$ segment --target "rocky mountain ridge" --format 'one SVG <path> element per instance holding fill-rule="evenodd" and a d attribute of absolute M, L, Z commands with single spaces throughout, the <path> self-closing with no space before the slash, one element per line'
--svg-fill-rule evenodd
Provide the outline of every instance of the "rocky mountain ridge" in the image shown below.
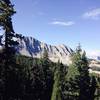
<path fill-rule="evenodd" d="M 55 46 L 46 44 L 47 43 L 41 42 L 38 40 L 32 37 L 26 37 L 24 35 L 22 39 L 18 39 L 19 45 L 18 47 L 17 45 L 17 53 L 18 53 L 25 56 L 36 58 L 41 58 L 43 56 L 44 50 L 44 49 L 48 52 L 48 56 L 51 61 L 53 62 L 57 62 L 59 61 L 63 63 L 64 64 L 69 65 L 71 63 L 71 59 L 70 58 L 72 57 L 70 57 L 73 52 L 73 50 L 69 47 L 63 44 Z M 92 72 L 97 73 L 99 73 L 100 75 L 100 60 L 98 63 L 98 61 L 94 59 L 90 59 L 92 60 L 89 60 L 89 64 L 90 70 L 89 69 L 90 73 Z M 3 47 L 1 46 L 0 46 L 1 49 Z"/>
<path fill-rule="evenodd" d="M 54 62 L 58 62 L 59 61 L 63 63 L 64 64 L 70 64 L 71 60 L 70 61 L 70 56 L 73 51 L 71 48 L 65 45 L 64 44 L 55 46 L 49 45 L 45 43 L 39 41 L 34 38 L 30 37 L 23 37 L 23 39 L 19 39 L 18 42 L 19 40 L 18 52 L 23 55 L 31 57 L 38 58 L 42 57 L 43 53 L 44 53 L 44 49 L 45 49 L 47 50 L 49 59 Z"/>
<path fill-rule="evenodd" d="M 19 40 L 18 52 L 22 55 L 23 55 L 35 58 L 41 58 L 43 56 L 44 50 L 45 49 L 47 50 L 49 59 L 54 62 L 58 62 L 59 61 L 63 63 L 64 64 L 65 64 L 69 65 L 71 62 L 71 61 L 70 57 L 73 52 L 73 50 L 69 47 L 63 44 L 55 46 L 46 44 L 46 43 L 41 42 L 38 40 L 34 38 L 30 37 L 23 37 L 23 39 L 19 39 L 18 42 Z M 90 69 L 89 72 L 92 73 L 100 74 L 100 63 L 96 60 L 92 59 L 89 63 L 89 64 Z"/>

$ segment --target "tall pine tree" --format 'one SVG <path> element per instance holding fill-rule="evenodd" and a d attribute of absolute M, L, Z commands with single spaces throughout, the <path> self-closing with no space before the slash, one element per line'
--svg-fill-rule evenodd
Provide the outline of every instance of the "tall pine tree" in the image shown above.
<path fill-rule="evenodd" d="M 67 88 L 66 92 L 67 91 L 68 91 L 67 96 L 68 97 L 70 93 L 74 98 L 69 99 L 72 100 L 77 100 L 77 99 L 82 100 L 90 100 L 90 94 L 91 96 L 90 91 L 90 78 L 88 69 L 89 69 L 88 61 L 86 57 L 86 53 L 84 52 L 82 52 L 80 45 L 79 45 L 74 53 L 73 52 L 72 59 L 72 63 L 69 67 L 71 68 L 69 68 L 68 72 L 69 71 L 66 77 L 68 77 L 70 78 L 67 78 L 66 83 L 67 84 L 69 84 L 69 88 Z M 71 91 L 69 90 L 68 89 L 71 88 Z M 73 69 L 73 73 L 74 72 L 73 74 L 72 71 Z M 72 69 L 71 71 L 70 69 Z M 71 76 L 71 72 L 72 74 Z M 75 92 L 72 92 L 73 91 Z M 76 99 L 75 98 L 76 96 Z"/>
<path fill-rule="evenodd" d="M 12 20 L 12 16 L 13 16 L 15 12 L 13 6 L 10 1 L 11 0 L 0 0 L 0 27 L 4 30 L 1 32 L 5 31 L 4 32 L 3 36 L 5 37 L 4 42 L 2 45 L 3 46 L 3 50 L 2 55 L 1 54 L 4 64 L 2 65 L 4 65 L 2 70 L 3 70 L 1 77 L 2 77 L 3 85 L 2 96 L 3 100 L 7 100 L 12 99 L 14 100 L 14 98 L 18 98 L 19 93 L 20 91 L 18 87 L 19 87 L 19 83 L 20 83 L 18 74 L 19 72 L 17 70 L 18 68 L 16 64 L 15 55 L 16 49 L 15 51 L 15 46 L 18 45 L 18 42 L 13 39 L 15 37 L 19 35 L 16 35 L 13 29 Z"/>
<path fill-rule="evenodd" d="M 45 83 L 44 93 L 43 97 L 45 97 L 42 99 L 46 100 L 50 100 L 51 96 L 52 89 L 53 83 L 53 74 L 51 68 L 52 67 L 51 62 L 48 57 L 48 53 L 45 47 L 44 49 L 43 56 L 41 60 L 41 62 L 43 70 Z"/>
<path fill-rule="evenodd" d="M 52 93 L 51 100 L 63 100 L 63 88 L 64 78 L 66 70 L 64 65 L 58 62 L 58 64 L 56 64 L 56 66 L 54 74 L 54 81 Z"/>

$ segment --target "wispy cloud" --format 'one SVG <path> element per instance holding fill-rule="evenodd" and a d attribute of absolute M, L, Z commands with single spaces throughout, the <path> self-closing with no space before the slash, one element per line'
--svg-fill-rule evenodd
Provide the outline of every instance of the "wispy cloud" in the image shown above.
<path fill-rule="evenodd" d="M 50 23 L 50 24 L 63 26 L 71 26 L 75 24 L 75 22 L 71 21 L 63 22 L 65 21 L 54 21 Z"/>
<path fill-rule="evenodd" d="M 93 58 L 96 59 L 99 55 L 100 57 L 100 51 L 98 50 L 94 50 L 96 51 L 87 51 L 87 55 L 89 58 Z"/>
<path fill-rule="evenodd" d="M 88 19 L 95 19 L 96 20 L 100 18 L 100 8 L 95 8 L 97 9 L 94 9 L 83 14 L 82 17 Z"/>

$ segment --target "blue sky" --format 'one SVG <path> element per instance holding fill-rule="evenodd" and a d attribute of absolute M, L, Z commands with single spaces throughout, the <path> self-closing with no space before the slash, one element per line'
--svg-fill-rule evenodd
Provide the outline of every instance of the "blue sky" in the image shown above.
<path fill-rule="evenodd" d="M 20 33 L 26 36 L 31 36 L 44 42 L 55 45 L 56 44 L 64 44 L 70 46 L 71 48 L 75 48 L 79 42 L 82 46 L 87 52 L 94 54 L 100 54 L 100 48 L 99 44 L 100 40 L 100 0 L 11 0 L 14 5 L 17 12 L 14 16 L 13 19 L 13 23 L 15 31 L 15 32 Z"/>

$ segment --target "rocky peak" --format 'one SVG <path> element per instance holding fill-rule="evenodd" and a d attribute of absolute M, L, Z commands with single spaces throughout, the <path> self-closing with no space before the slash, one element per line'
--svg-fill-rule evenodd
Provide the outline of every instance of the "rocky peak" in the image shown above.
<path fill-rule="evenodd" d="M 27 56 L 36 57 L 34 58 L 39 58 L 43 55 L 44 49 L 45 48 L 47 50 L 49 58 L 51 61 L 56 62 L 59 60 L 60 61 L 64 64 L 69 64 L 70 62 L 70 58 L 69 60 L 70 56 L 70 54 L 74 51 L 72 49 L 63 44 L 55 46 L 51 45 L 49 45 L 45 43 L 39 41 L 34 38 L 30 37 L 24 37 L 21 41 L 19 38 L 19 43 L 20 43 L 18 47 L 18 52 L 23 55 Z"/>

